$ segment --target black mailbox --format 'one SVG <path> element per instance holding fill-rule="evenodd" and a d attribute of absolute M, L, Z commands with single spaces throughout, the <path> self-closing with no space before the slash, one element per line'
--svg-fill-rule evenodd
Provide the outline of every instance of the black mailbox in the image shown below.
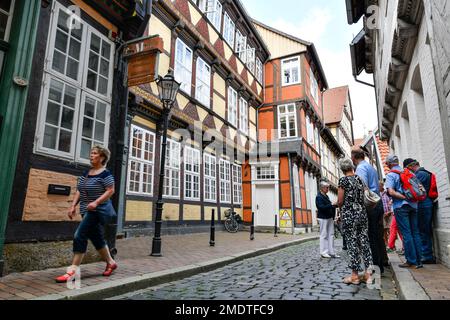
<path fill-rule="evenodd" d="M 69 186 L 56 185 L 50 184 L 48 187 L 48 194 L 53 195 L 57 195 L 70 196 L 71 192 L 71 187 Z"/>

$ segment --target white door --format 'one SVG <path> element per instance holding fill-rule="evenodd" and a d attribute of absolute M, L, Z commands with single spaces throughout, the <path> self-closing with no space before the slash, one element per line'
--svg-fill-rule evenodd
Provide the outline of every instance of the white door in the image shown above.
<path fill-rule="evenodd" d="M 274 226 L 275 222 L 276 208 L 277 208 L 276 201 L 277 197 L 276 196 L 275 185 L 257 185 L 256 188 L 256 218 L 255 218 L 257 226 Z"/>

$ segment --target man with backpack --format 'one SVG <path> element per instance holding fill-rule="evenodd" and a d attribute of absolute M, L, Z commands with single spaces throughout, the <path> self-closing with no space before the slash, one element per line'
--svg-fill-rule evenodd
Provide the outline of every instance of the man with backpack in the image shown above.
<path fill-rule="evenodd" d="M 402 169 L 399 164 L 399 160 L 397 156 L 389 156 L 386 160 L 387 165 L 391 171 L 386 177 L 386 182 L 385 186 L 389 194 L 393 199 L 393 205 L 394 213 L 398 226 L 403 237 L 404 247 L 405 251 L 406 263 L 400 265 L 401 268 L 407 268 L 415 266 L 416 269 L 423 268 L 421 256 L 421 241 L 418 226 L 418 201 L 422 199 L 425 192 L 423 187 L 413 173 L 406 169 Z"/>
<path fill-rule="evenodd" d="M 432 230 L 433 206 L 435 201 L 438 197 L 438 192 L 436 180 L 436 176 L 432 173 L 424 169 L 417 160 L 411 159 L 406 159 L 404 163 L 405 167 L 413 171 L 424 187 L 427 193 L 427 196 L 425 200 L 418 203 L 418 226 L 421 239 L 421 252 L 423 261 L 423 264 L 435 264 L 436 262 L 433 253 Z"/>

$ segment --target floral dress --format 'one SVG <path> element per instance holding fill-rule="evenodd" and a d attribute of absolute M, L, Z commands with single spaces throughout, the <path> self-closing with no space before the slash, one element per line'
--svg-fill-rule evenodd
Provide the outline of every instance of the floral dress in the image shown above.
<path fill-rule="evenodd" d="M 341 211 L 343 226 L 343 232 L 347 243 L 348 253 L 350 259 L 349 268 L 355 271 L 363 271 L 361 264 L 361 260 L 363 261 L 366 269 L 368 269 L 373 263 L 373 262 L 368 233 L 368 218 L 364 203 L 364 184 L 361 178 L 357 176 L 348 176 L 340 179 L 338 187 L 344 190 L 344 202 Z"/>

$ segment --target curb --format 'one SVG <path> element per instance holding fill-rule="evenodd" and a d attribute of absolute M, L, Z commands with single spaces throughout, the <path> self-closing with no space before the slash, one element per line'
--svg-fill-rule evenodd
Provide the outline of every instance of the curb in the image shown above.
<path fill-rule="evenodd" d="M 256 249 L 200 263 L 142 275 L 113 281 L 76 290 L 71 290 L 56 294 L 49 295 L 32 299 L 33 300 L 100 300 L 122 295 L 135 291 L 137 291 L 190 277 L 198 274 L 212 271 L 236 262 L 274 252 L 289 247 L 305 243 L 319 239 L 319 236 L 312 236 L 301 239 L 274 245 L 271 245 L 261 249 Z"/>
<path fill-rule="evenodd" d="M 398 254 L 394 253 L 389 253 L 389 259 L 391 263 L 394 280 L 396 284 L 398 290 L 399 300 L 430 300 L 430 297 L 426 293 L 419 283 L 415 280 L 413 276 L 409 270 L 400 268 L 399 266 L 402 262 Z"/>

